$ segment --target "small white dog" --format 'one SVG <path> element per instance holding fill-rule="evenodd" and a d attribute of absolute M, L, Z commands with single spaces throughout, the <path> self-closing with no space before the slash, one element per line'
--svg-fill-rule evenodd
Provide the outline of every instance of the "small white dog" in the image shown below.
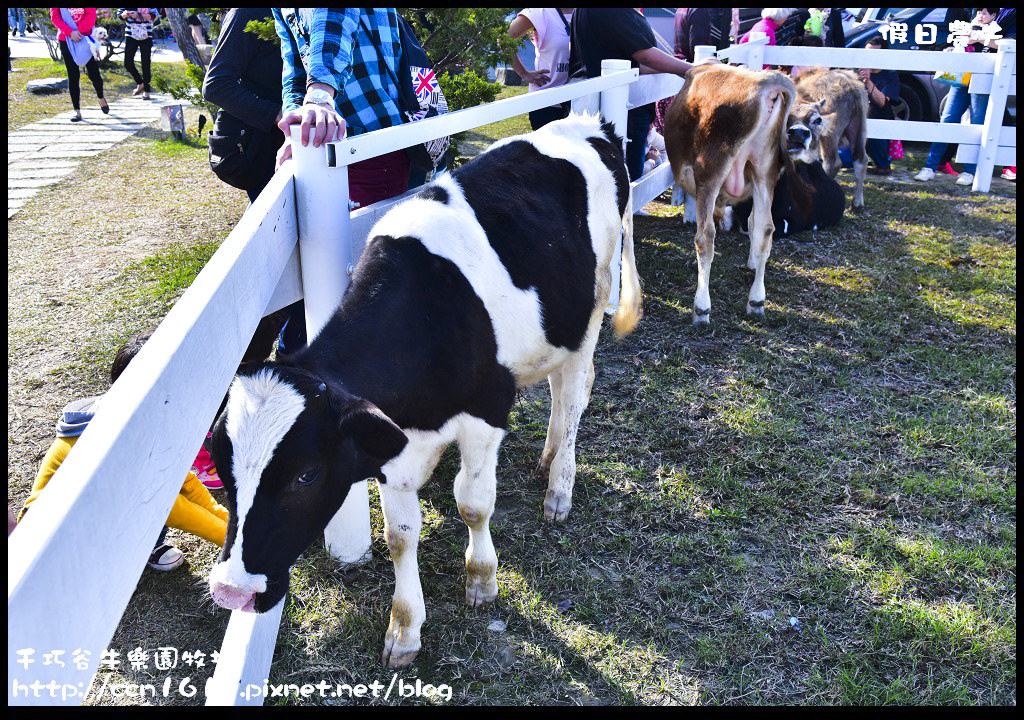
<path fill-rule="evenodd" d="M 101 46 L 108 40 L 108 31 L 103 27 L 98 25 L 93 28 L 91 35 L 92 42 L 90 44 L 90 48 L 93 55 L 97 61 L 101 60 L 102 54 L 102 50 Z"/>

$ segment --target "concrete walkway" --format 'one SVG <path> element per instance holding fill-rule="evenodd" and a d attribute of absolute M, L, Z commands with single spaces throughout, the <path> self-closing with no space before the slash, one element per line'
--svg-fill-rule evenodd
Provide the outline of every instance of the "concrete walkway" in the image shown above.
<path fill-rule="evenodd" d="M 32 123 L 9 133 L 8 140 L 8 218 L 12 217 L 40 188 L 56 183 L 74 170 L 83 159 L 100 153 L 158 120 L 161 106 L 176 101 L 166 94 L 151 93 L 151 100 L 144 100 L 139 97 L 129 98 L 110 103 L 110 114 L 104 115 L 98 106 L 82 107 L 83 122 L 71 122 L 74 112 L 70 110 L 57 116 Z"/>

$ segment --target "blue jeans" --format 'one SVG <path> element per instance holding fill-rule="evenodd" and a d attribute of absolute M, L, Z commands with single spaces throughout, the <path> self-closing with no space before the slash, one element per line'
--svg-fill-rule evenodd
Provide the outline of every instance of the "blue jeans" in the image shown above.
<path fill-rule="evenodd" d="M 24 9 L 18 8 L 9 8 L 9 27 L 11 28 L 12 32 L 16 30 L 21 36 L 25 37 L 26 21 L 26 14 Z"/>
<path fill-rule="evenodd" d="M 870 138 L 866 142 L 866 151 L 868 156 L 875 164 L 879 168 L 890 168 L 889 143 L 888 139 Z M 852 163 L 852 151 L 850 157 Z"/>
<path fill-rule="evenodd" d="M 970 94 L 967 88 L 954 86 L 950 90 L 944 111 L 940 119 L 940 123 L 958 123 L 969 106 L 971 124 L 983 124 L 989 98 L 989 94 Z M 946 149 L 947 143 L 932 143 L 925 166 L 935 171 Z M 965 171 L 972 174 L 976 172 L 976 164 L 964 164 Z"/>

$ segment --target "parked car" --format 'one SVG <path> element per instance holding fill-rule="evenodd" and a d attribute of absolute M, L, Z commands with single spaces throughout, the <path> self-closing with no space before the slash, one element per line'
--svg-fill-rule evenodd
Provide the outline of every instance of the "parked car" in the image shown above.
<path fill-rule="evenodd" d="M 958 17 L 956 13 L 965 11 L 955 8 L 845 8 L 842 13 L 846 47 L 863 48 L 868 39 L 880 33 L 880 28 L 892 22 L 905 23 L 908 27 L 908 41 L 893 43 L 893 49 L 940 50 L 945 47 L 949 20 Z M 897 117 L 917 121 L 938 121 L 940 102 L 948 92 L 949 86 L 934 81 L 932 74 L 900 71 L 900 93 L 905 105 L 897 108 Z M 801 33 L 805 14 L 801 13 L 792 15 L 776 34 L 781 44 Z M 746 33 L 760 18 L 761 8 L 739 8 L 739 35 Z M 924 24 L 933 24 L 937 27 L 936 42 L 928 45 L 915 44 L 915 27 Z"/>
<path fill-rule="evenodd" d="M 881 28 L 892 23 L 898 23 L 907 25 L 907 39 L 893 42 L 889 33 L 890 45 L 892 49 L 940 51 L 947 46 L 948 25 L 951 20 L 961 19 L 960 14 L 966 11 L 962 8 L 851 8 L 856 20 L 846 34 L 846 47 L 863 48 L 869 39 L 879 34 Z M 900 71 L 900 95 L 907 107 L 905 120 L 938 122 L 941 100 L 948 92 L 950 86 L 934 81 L 932 73 L 916 73 Z M 917 26 L 932 25 L 936 27 L 935 42 L 924 44 L 917 43 Z M 932 33 L 925 33 L 926 38 Z"/>

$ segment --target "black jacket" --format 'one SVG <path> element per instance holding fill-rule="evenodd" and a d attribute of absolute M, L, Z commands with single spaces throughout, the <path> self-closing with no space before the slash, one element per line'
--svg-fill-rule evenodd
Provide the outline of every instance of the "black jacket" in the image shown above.
<path fill-rule="evenodd" d="M 203 97 L 249 125 L 271 133 L 276 132 L 275 120 L 282 107 L 282 60 L 280 48 L 274 43 L 259 39 L 255 34 L 244 31 L 249 20 L 265 20 L 273 18 L 269 8 L 232 8 L 225 14 L 215 53 L 211 60 L 202 88 Z"/>

